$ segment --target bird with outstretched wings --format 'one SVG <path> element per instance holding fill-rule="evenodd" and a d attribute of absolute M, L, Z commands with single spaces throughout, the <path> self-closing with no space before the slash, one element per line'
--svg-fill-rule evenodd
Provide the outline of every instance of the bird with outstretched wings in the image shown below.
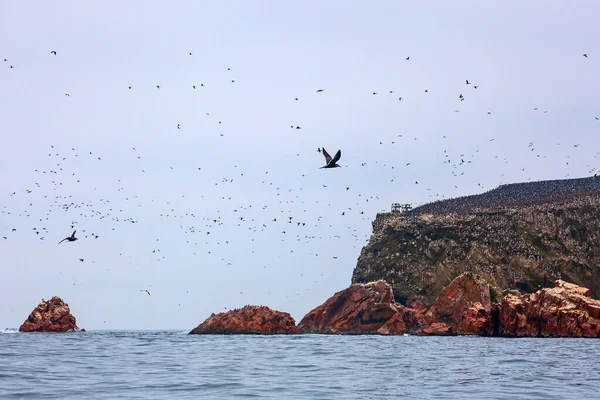
<path fill-rule="evenodd" d="M 334 157 L 332 158 L 329 153 L 324 149 L 326 148 L 322 148 L 322 153 L 324 156 L 326 161 L 326 165 L 319 168 L 329 168 L 342 167 L 336 163 L 338 162 L 341 157 L 341 150 L 338 150 Z"/>

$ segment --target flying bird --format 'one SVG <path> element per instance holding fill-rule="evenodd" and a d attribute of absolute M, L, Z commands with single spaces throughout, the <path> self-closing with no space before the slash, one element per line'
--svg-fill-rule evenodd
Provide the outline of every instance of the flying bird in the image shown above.
<path fill-rule="evenodd" d="M 54 51 L 49 52 L 54 55 L 57 55 L 57 53 L 58 52 Z"/>
<path fill-rule="evenodd" d="M 336 163 L 338 162 L 341 157 L 341 150 L 338 150 L 333 159 L 324 148 L 322 148 L 322 152 L 325 157 L 326 161 L 326 165 L 322 167 L 320 167 L 320 169 L 325 168 L 329 168 L 342 167 Z"/>
<path fill-rule="evenodd" d="M 322 92 L 325 90 L 323 89 L 319 89 L 315 92 L 320 93 L 318 92 Z"/>
<path fill-rule="evenodd" d="M 151 296 L 150 292 L 147 290 L 140 290 L 140 292 L 145 292 L 150 296 Z"/>
<path fill-rule="evenodd" d="M 586 58 L 589 56 L 587 55 L 589 54 L 585 53 L 582 55 Z"/>
<path fill-rule="evenodd" d="M 76 230 L 75 230 L 70 237 L 67 237 L 60 241 L 58 244 L 60 244 L 65 241 L 73 242 L 79 239 L 75 237 Z"/>

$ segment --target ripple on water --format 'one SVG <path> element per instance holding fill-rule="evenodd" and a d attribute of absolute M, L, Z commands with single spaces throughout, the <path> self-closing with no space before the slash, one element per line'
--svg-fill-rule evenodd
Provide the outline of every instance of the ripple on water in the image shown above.
<path fill-rule="evenodd" d="M 324 336 L 318 335 L 282 336 L 189 336 L 181 331 L 146 332 L 142 331 L 99 331 L 83 334 L 28 334 L 0 335 L 0 398 L 87 399 L 146 399 L 150 398 L 207 399 L 255 398 L 268 399 L 385 399 L 389 398 L 492 399 L 567 399 L 594 398 L 600 386 L 600 351 L 596 340 L 576 339 L 513 339 L 466 337 L 362 336 Z"/>

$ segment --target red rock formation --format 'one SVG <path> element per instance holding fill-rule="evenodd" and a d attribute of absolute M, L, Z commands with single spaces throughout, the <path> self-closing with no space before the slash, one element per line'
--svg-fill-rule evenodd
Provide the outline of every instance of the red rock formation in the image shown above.
<path fill-rule="evenodd" d="M 351 334 L 402 334 L 408 331 L 416 330 L 420 323 L 418 313 L 414 310 L 410 310 L 395 302 L 391 287 L 392 286 L 381 280 L 365 284 L 355 284 L 346 289 L 336 293 L 321 305 L 309 312 L 300 322 L 298 326 L 300 333 L 309 333 L 332 334 L 338 333 Z"/>
<path fill-rule="evenodd" d="M 395 302 L 391 287 L 382 280 L 365 284 L 355 284 L 346 289 L 336 293 L 324 303 L 307 314 L 298 325 L 300 333 L 345 334 L 381 334 L 388 335 L 408 333 L 422 335 L 478 335 L 513 336 L 600 337 L 600 300 L 593 300 L 588 289 L 559 280 L 555 282 L 555 287 L 543 289 L 533 294 L 519 295 L 509 294 L 498 304 L 491 305 L 490 286 L 480 276 L 470 273 L 464 273 L 452 281 L 439 295 L 428 310 L 422 303 L 414 302 L 405 307 Z"/>
<path fill-rule="evenodd" d="M 577 337 L 600 337 L 600 300 L 592 299 L 589 289 L 559 280 L 556 280 L 554 288 L 545 288 L 535 293 L 518 296 L 510 294 L 503 298 L 497 309 L 497 316 L 494 331 L 501 336 Z"/>
<path fill-rule="evenodd" d="M 190 334 L 297 334 L 298 330 L 293 319 L 289 313 L 281 312 L 273 310 L 265 306 L 250 306 L 248 305 L 240 309 L 231 310 L 225 313 L 213 314 L 197 327 L 190 332 Z"/>
<path fill-rule="evenodd" d="M 60 332 L 75 331 L 79 330 L 76 324 L 76 319 L 70 312 L 69 305 L 56 295 L 50 301 L 42 301 L 31 313 L 26 321 L 20 326 L 19 331 L 24 332 Z"/>
<path fill-rule="evenodd" d="M 487 327 L 492 306 L 490 298 L 489 284 L 476 275 L 469 273 L 464 273 L 452 281 L 438 296 L 425 315 L 427 323 L 420 334 L 427 335 L 442 335 L 453 334 L 470 335 L 483 334 Z"/>
<path fill-rule="evenodd" d="M 426 312 L 428 308 L 426 304 L 421 301 L 417 299 L 412 300 L 406 304 L 406 308 L 407 307 L 414 310 L 418 312 Z"/>

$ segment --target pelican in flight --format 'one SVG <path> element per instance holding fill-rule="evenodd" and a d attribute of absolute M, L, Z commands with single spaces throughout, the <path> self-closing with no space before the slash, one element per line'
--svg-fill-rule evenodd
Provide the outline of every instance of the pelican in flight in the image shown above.
<path fill-rule="evenodd" d="M 342 167 L 336 163 L 341 159 L 341 150 L 338 150 L 334 157 L 332 158 L 327 151 L 323 148 L 322 149 L 322 153 L 325 157 L 326 161 L 326 165 L 322 167 L 320 167 L 320 169 L 325 168 L 329 168 Z"/>
<path fill-rule="evenodd" d="M 67 237 L 60 241 L 58 244 L 60 244 L 65 241 L 73 242 L 79 239 L 75 237 L 76 230 L 75 230 L 70 237 Z"/>

